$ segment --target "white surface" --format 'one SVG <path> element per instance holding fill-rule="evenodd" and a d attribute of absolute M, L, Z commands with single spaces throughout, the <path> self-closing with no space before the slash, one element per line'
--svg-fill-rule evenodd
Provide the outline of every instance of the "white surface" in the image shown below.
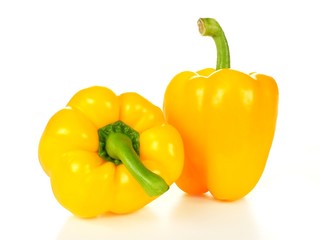
<path fill-rule="evenodd" d="M 317 2 L 311 0 L 286 2 L 277 0 L 259 1 L 160 1 L 156 3 L 149 1 L 5 1 L 0 1 L 0 104 L 1 108 L 0 129 L 1 150 L 0 187 L 0 239 L 54 239 L 58 240 L 83 239 L 97 240 L 106 239 L 320 239 L 320 162 L 320 115 L 319 72 L 320 38 L 318 32 L 320 19 Z M 167 193 L 138 212 L 122 216 L 111 216 L 90 220 L 77 219 L 59 205 L 52 195 L 49 180 L 40 167 L 37 156 L 37 145 L 42 132 L 49 118 L 64 105 L 77 90 L 93 85 L 105 85 L 118 93 L 136 91 L 161 107 L 164 89 L 172 77 L 177 73 L 188 69 L 194 71 L 215 65 L 215 48 L 211 39 L 202 37 L 198 32 L 196 22 L 199 17 L 214 17 L 220 22 L 229 40 L 232 68 L 248 72 L 255 71 L 273 76 L 278 82 L 280 93 L 279 117 L 276 134 L 265 172 L 255 189 L 243 200 L 232 203 L 217 202 L 208 196 L 203 198 L 186 196 L 174 186 Z"/>

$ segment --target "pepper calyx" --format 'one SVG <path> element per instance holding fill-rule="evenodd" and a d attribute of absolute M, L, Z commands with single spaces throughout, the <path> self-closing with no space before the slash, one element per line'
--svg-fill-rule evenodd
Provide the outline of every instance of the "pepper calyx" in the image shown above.
<path fill-rule="evenodd" d="M 120 159 L 117 159 L 110 156 L 106 148 L 107 140 L 111 133 L 121 133 L 125 135 L 131 140 L 132 146 L 134 150 L 139 157 L 140 153 L 140 142 L 139 133 L 135 130 L 123 122 L 119 120 L 111 124 L 109 124 L 99 129 L 98 128 L 99 144 L 98 155 L 103 159 L 107 161 L 110 161 L 118 165 L 122 163 Z"/>

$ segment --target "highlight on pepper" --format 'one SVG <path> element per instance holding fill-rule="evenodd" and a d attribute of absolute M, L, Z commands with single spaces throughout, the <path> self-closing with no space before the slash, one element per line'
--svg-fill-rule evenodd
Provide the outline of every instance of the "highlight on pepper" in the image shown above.
<path fill-rule="evenodd" d="M 201 18 L 198 22 L 199 30 L 202 35 L 212 37 L 215 43 L 217 56 L 216 69 L 206 68 L 197 72 L 187 71 L 177 74 L 168 85 L 164 97 L 163 108 L 167 121 L 178 129 L 183 139 L 185 150 L 185 164 L 181 175 L 176 183 L 185 192 L 191 194 L 202 194 L 209 191 L 215 199 L 230 201 L 241 199 L 254 189 L 264 170 L 273 140 L 276 124 L 278 108 L 278 88 L 276 82 L 272 77 L 256 73 L 248 74 L 235 70 L 230 69 L 230 56 L 228 43 L 222 28 L 216 20 L 211 18 Z"/>
<path fill-rule="evenodd" d="M 136 93 L 124 93 L 118 96 L 107 87 L 94 86 L 79 91 L 71 99 L 66 107 L 55 113 L 49 121 L 41 137 L 39 145 L 39 161 L 46 174 L 50 177 L 53 193 L 60 204 L 74 214 L 80 217 L 87 218 L 95 217 L 109 212 L 121 214 L 138 210 L 168 190 L 169 186 L 178 178 L 182 171 L 184 159 L 184 153 L 182 140 L 177 130 L 166 122 L 161 109 L 154 105 L 146 99 Z"/>

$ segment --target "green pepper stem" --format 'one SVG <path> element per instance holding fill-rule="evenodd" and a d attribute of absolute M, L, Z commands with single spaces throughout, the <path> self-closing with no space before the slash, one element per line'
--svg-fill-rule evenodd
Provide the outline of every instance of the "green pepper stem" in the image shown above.
<path fill-rule="evenodd" d="M 162 194 L 167 191 L 169 187 L 162 177 L 154 173 L 145 167 L 140 160 L 132 145 L 132 142 L 128 136 L 122 133 L 111 133 L 108 137 L 106 144 L 106 150 L 110 157 L 121 160 L 130 173 L 138 182 L 143 188 L 149 196 L 158 196 Z"/>
<path fill-rule="evenodd" d="M 226 68 L 230 68 L 230 56 L 228 43 L 225 35 L 220 25 L 215 19 L 211 18 L 200 18 L 198 21 L 199 32 L 204 36 L 208 36 L 212 37 L 215 42 L 216 47 L 217 51 L 217 55 L 216 70 Z"/>

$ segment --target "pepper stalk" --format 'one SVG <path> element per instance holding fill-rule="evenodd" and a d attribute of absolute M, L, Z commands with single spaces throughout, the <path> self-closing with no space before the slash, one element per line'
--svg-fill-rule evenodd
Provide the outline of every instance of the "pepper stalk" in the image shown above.
<path fill-rule="evenodd" d="M 102 128 L 100 128 L 98 132 L 99 136 L 99 141 L 100 145 L 98 154 L 105 160 L 114 162 L 116 165 L 120 164 L 124 164 L 130 173 L 137 181 L 145 191 L 148 195 L 152 197 L 161 195 L 169 189 L 168 185 L 162 177 L 156 174 L 145 167 L 141 161 L 139 157 L 139 133 L 121 121 L 117 121 Z"/>
<path fill-rule="evenodd" d="M 226 68 L 230 68 L 230 55 L 228 43 L 225 35 L 220 25 L 215 19 L 211 18 L 201 18 L 197 21 L 198 25 L 199 31 L 202 36 L 208 36 L 212 37 L 215 42 L 217 53 L 217 55 L 216 70 Z"/>

